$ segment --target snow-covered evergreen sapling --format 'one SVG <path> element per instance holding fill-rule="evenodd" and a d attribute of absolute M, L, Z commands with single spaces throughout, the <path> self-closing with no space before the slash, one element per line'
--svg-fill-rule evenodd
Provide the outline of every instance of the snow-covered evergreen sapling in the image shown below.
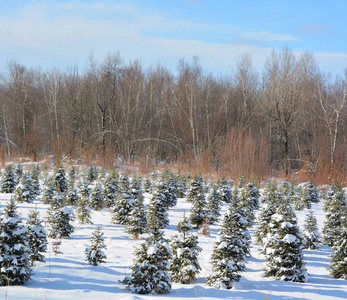
<path fill-rule="evenodd" d="M 233 201 L 234 205 L 240 205 L 244 210 L 246 214 L 247 222 L 248 222 L 247 227 L 251 227 L 254 223 L 255 217 L 252 198 L 248 197 L 244 187 L 239 190 L 236 186 L 234 190 Z"/>
<path fill-rule="evenodd" d="M 4 172 L 2 176 L 1 185 L 1 193 L 13 193 L 15 189 L 16 185 L 16 181 L 15 174 L 13 170 L 13 166 L 11 165 L 10 165 L 6 167 Z"/>
<path fill-rule="evenodd" d="M 341 185 L 333 185 L 328 192 L 328 196 L 324 205 L 326 212 L 325 220 L 323 228 L 323 243 L 328 246 L 333 246 L 335 241 L 339 235 L 342 219 L 346 216 L 347 210 L 346 200 L 346 196 L 343 189 Z"/>
<path fill-rule="evenodd" d="M 219 288 L 224 288 L 228 289 L 232 288 L 233 282 L 238 282 L 241 276 L 240 273 L 244 272 L 246 268 L 245 264 L 247 255 L 249 255 L 250 239 L 248 232 L 246 232 L 246 227 L 248 223 L 245 212 L 244 212 L 242 207 L 238 207 L 234 204 L 231 203 L 224 217 L 222 229 L 219 231 L 212 254 L 211 259 L 213 273 L 206 278 L 207 284 Z"/>
<path fill-rule="evenodd" d="M 15 173 L 16 183 L 18 184 L 20 181 L 23 175 L 23 168 L 21 164 L 17 164 L 15 168 Z"/>
<path fill-rule="evenodd" d="M 210 190 L 209 194 L 207 198 L 207 217 L 209 220 L 211 225 L 217 223 L 220 217 L 221 202 L 222 198 L 217 184 L 213 184 Z"/>
<path fill-rule="evenodd" d="M 248 182 L 244 188 L 245 193 L 245 197 L 249 199 L 249 204 L 253 210 L 259 209 L 259 202 L 260 194 L 259 190 L 254 182 L 250 182 L 249 184 Z"/>
<path fill-rule="evenodd" d="M 78 205 L 79 199 L 80 199 L 80 195 L 79 195 L 74 183 L 70 183 L 69 186 L 68 191 L 66 195 L 66 204 L 71 206 L 75 206 Z"/>
<path fill-rule="evenodd" d="M 314 203 L 318 203 L 320 197 L 319 192 L 315 184 L 311 181 L 308 186 L 307 188 L 308 192 L 308 198 L 310 202 Z"/>
<path fill-rule="evenodd" d="M 41 194 L 40 181 L 39 179 L 41 174 L 41 170 L 39 166 L 40 165 L 36 165 L 29 173 L 32 179 L 32 184 L 34 192 L 34 194 L 36 197 L 40 195 Z"/>
<path fill-rule="evenodd" d="M 77 179 L 77 170 L 75 166 L 73 166 L 69 168 L 67 182 L 68 180 L 68 185 L 70 188 L 70 185 L 74 185 Z"/>
<path fill-rule="evenodd" d="M 344 217 L 340 228 L 338 237 L 335 241 L 333 247 L 332 246 L 333 253 L 330 258 L 331 258 L 331 264 L 329 268 L 329 271 L 332 276 L 336 278 L 347 279 L 347 222 L 346 217 Z"/>
<path fill-rule="evenodd" d="M 246 180 L 244 176 L 241 176 L 238 181 L 238 188 L 240 188 L 240 189 L 244 187 L 246 184 Z"/>
<path fill-rule="evenodd" d="M 321 240 L 321 236 L 318 230 L 317 220 L 314 215 L 312 210 L 310 210 L 307 214 L 305 219 L 304 226 L 303 236 L 304 240 L 304 247 L 305 249 L 316 250 L 320 248 Z"/>
<path fill-rule="evenodd" d="M 104 207 L 104 203 L 103 192 L 101 184 L 97 182 L 93 188 L 92 189 L 90 196 L 90 204 L 91 208 L 96 210 L 100 210 Z"/>
<path fill-rule="evenodd" d="M 169 272 L 170 267 L 170 263 L 169 261 L 172 254 L 172 251 L 163 235 L 163 232 L 160 232 L 154 217 L 153 219 L 149 221 L 147 230 L 149 235 L 145 242 L 135 249 L 135 258 L 131 267 L 132 273 L 130 277 L 126 277 L 122 282 L 130 290 L 134 293 L 141 294 L 148 294 L 152 293 L 163 294 L 169 293 L 172 285 Z"/>
<path fill-rule="evenodd" d="M 53 198 L 57 193 L 57 189 L 54 183 L 54 177 L 50 176 L 45 180 L 45 181 L 43 190 L 41 198 L 42 203 L 46 204 L 50 204 L 52 202 Z"/>
<path fill-rule="evenodd" d="M 114 206 L 116 202 L 116 197 L 119 187 L 119 175 L 116 171 L 112 171 L 107 177 L 104 183 L 103 191 L 103 195 L 106 202 L 106 207 L 110 208 Z"/>
<path fill-rule="evenodd" d="M 145 177 L 147 178 L 144 178 L 143 185 L 143 190 L 147 193 L 151 193 L 152 191 L 152 182 L 150 178 L 149 177 Z"/>
<path fill-rule="evenodd" d="M 92 233 L 91 240 L 91 246 L 85 249 L 86 259 L 88 263 L 94 266 L 98 266 L 99 264 L 107 262 L 106 261 L 107 257 L 103 250 L 104 249 L 106 249 L 106 246 L 104 242 L 103 237 L 104 233 L 101 230 L 101 226 L 97 226 L 96 230 Z"/>
<path fill-rule="evenodd" d="M 265 255 L 268 262 L 264 268 L 265 276 L 272 277 L 286 281 L 301 282 L 307 282 L 309 276 L 306 269 L 302 251 L 303 247 L 303 239 L 298 227 L 295 213 L 288 201 L 281 196 L 281 201 L 276 211 L 276 213 L 271 216 L 270 224 L 269 225 L 270 229 L 267 235 L 264 245 Z"/>
<path fill-rule="evenodd" d="M 127 223 L 125 229 L 126 232 L 132 235 L 132 237 L 137 239 L 140 235 L 146 232 L 147 220 L 147 214 L 143 201 L 143 196 L 139 197 L 139 193 L 134 201 L 135 201 L 134 204 L 133 209 L 129 214 L 129 218 L 127 219 Z"/>
<path fill-rule="evenodd" d="M 28 230 L 22 223 L 22 221 L 17 211 L 17 207 L 12 199 L 6 207 L 0 218 L 0 285 L 4 286 L 9 285 L 21 285 L 25 283 L 30 279 L 32 271 L 29 265 L 29 256 L 30 250 L 28 246 L 27 234 Z"/>
<path fill-rule="evenodd" d="M 123 175 L 121 179 L 120 186 L 116 200 L 116 204 L 115 208 L 113 212 L 112 222 L 113 222 L 117 224 L 126 225 L 128 220 L 129 214 L 132 211 L 134 203 L 134 196 L 131 191 L 130 186 L 129 178 L 127 175 Z"/>
<path fill-rule="evenodd" d="M 93 224 L 91 217 L 92 213 L 89 204 L 89 199 L 85 195 L 81 197 L 78 202 L 78 206 L 76 212 L 76 216 L 80 224 Z"/>
<path fill-rule="evenodd" d="M 64 168 L 61 165 L 56 171 L 54 177 L 54 184 L 56 187 L 58 193 L 66 193 L 68 189 L 68 183 L 65 172 Z"/>
<path fill-rule="evenodd" d="M 65 201 L 62 198 L 62 194 L 54 196 L 49 209 L 48 208 L 47 216 L 46 220 L 48 229 L 48 237 L 53 238 L 68 238 L 74 232 L 74 228 L 71 223 L 75 218 L 74 212 L 71 207 L 63 206 Z"/>
<path fill-rule="evenodd" d="M 207 216 L 207 209 L 206 211 L 207 204 L 205 194 L 205 188 L 202 176 L 195 176 L 192 181 L 191 184 L 191 188 L 188 193 L 187 200 L 189 199 L 190 202 L 192 202 L 192 206 L 190 212 L 190 221 L 194 228 L 198 228 L 200 227 Z"/>
<path fill-rule="evenodd" d="M 222 201 L 226 203 L 231 203 L 233 195 L 230 183 L 224 178 L 220 178 L 218 181 L 218 185 L 220 190 L 221 198 L 222 196 Z"/>
<path fill-rule="evenodd" d="M 170 245 L 172 249 L 171 268 L 170 266 L 171 278 L 172 282 L 178 282 L 184 284 L 190 283 L 196 279 L 196 275 L 201 271 L 201 268 L 198 259 L 199 252 L 201 252 L 202 248 L 198 246 L 198 240 L 197 236 L 193 236 L 189 231 L 193 228 L 192 227 L 188 219 L 185 216 L 182 221 L 178 222 L 177 227 L 179 234 L 172 236 L 172 239 Z"/>
<path fill-rule="evenodd" d="M 91 165 L 88 169 L 87 171 L 86 178 L 89 183 L 91 183 L 97 179 L 98 177 L 98 171 L 96 166 Z"/>
<path fill-rule="evenodd" d="M 187 177 L 184 175 L 179 173 L 177 176 L 176 175 L 178 186 L 177 184 L 176 194 L 178 198 L 182 198 L 185 197 L 187 190 L 187 185 L 188 185 L 187 181 Z"/>
<path fill-rule="evenodd" d="M 16 187 L 15 192 L 14 199 L 19 202 L 24 202 L 31 203 L 34 201 L 35 197 L 35 193 L 34 188 L 32 184 L 32 179 L 30 175 L 26 174 L 24 174 L 21 178 L 20 182 Z"/>
<path fill-rule="evenodd" d="M 169 224 L 168 213 L 168 208 L 166 204 L 167 197 L 166 194 L 167 190 L 167 186 L 165 182 L 161 182 L 158 187 L 157 190 L 150 200 L 150 202 L 148 208 L 148 219 L 156 220 L 155 221 L 156 223 L 158 228 L 161 229 L 165 228 Z"/>
<path fill-rule="evenodd" d="M 41 262 L 45 262 L 45 257 L 43 253 L 47 252 L 47 234 L 45 229 L 42 224 L 42 220 L 39 219 L 39 212 L 35 210 L 31 210 L 28 215 L 28 219 L 26 225 L 28 230 L 28 234 L 27 236 L 30 250 L 30 254 L 31 266 L 33 266 L 34 262 L 37 261 Z"/>

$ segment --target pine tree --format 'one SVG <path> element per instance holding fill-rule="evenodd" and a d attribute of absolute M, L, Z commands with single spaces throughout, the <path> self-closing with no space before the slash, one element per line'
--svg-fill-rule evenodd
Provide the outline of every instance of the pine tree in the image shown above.
<path fill-rule="evenodd" d="M 98 177 L 98 174 L 97 167 L 92 165 L 88 168 L 86 178 L 89 183 L 91 183 L 95 181 Z"/>
<path fill-rule="evenodd" d="M 79 198 L 78 205 L 76 212 L 76 215 L 78 220 L 80 224 L 93 224 L 92 220 L 91 219 L 91 215 L 92 213 L 90 208 L 89 203 L 88 197 L 83 196 Z"/>
<path fill-rule="evenodd" d="M 165 182 L 161 182 L 157 190 L 151 199 L 148 208 L 148 218 L 151 219 L 151 218 L 156 220 L 158 228 L 162 229 L 169 225 L 168 212 L 166 193 L 167 190 Z"/>
<path fill-rule="evenodd" d="M 74 232 L 74 228 L 71 223 L 75 218 L 73 210 L 69 207 L 63 205 L 65 201 L 64 200 L 62 195 L 56 195 L 54 196 L 47 213 L 47 218 L 46 220 L 48 228 L 48 237 L 53 238 L 68 238 Z"/>
<path fill-rule="evenodd" d="M 239 190 L 235 187 L 234 191 L 233 200 L 234 205 L 240 205 L 244 210 L 246 215 L 247 223 L 248 221 L 247 227 L 251 227 L 254 223 L 255 217 L 253 206 L 253 199 L 247 196 L 247 194 L 245 188 L 241 188 L 241 190 Z"/>
<path fill-rule="evenodd" d="M 319 201 L 319 192 L 315 184 L 311 181 L 308 186 L 307 188 L 308 192 L 308 198 L 311 203 L 318 203 Z"/>
<path fill-rule="evenodd" d="M 190 222 L 185 216 L 184 219 L 177 224 L 177 228 L 179 235 L 172 236 L 172 240 L 170 244 L 172 251 L 171 265 L 170 270 L 171 274 L 171 278 L 173 282 L 178 282 L 184 284 L 190 283 L 196 279 L 196 275 L 201 271 L 201 268 L 198 259 L 199 252 L 201 252 L 202 248 L 198 246 L 198 238 L 189 233 L 192 228 Z"/>
<path fill-rule="evenodd" d="M 40 181 L 39 179 L 41 174 L 41 170 L 39 166 L 40 165 L 36 165 L 35 168 L 32 169 L 29 174 L 31 176 L 32 180 L 32 184 L 34 192 L 34 194 L 36 197 L 40 195 L 41 194 Z"/>
<path fill-rule="evenodd" d="M 269 225 L 272 215 L 276 212 L 278 205 L 278 203 L 273 202 L 270 204 L 264 204 L 260 212 L 259 218 L 258 219 L 258 223 L 259 225 L 256 230 L 256 234 L 257 240 L 260 244 L 262 247 L 264 244 L 264 240 L 269 232 L 270 228 Z M 264 250 L 260 250 L 260 252 L 264 253 Z"/>
<path fill-rule="evenodd" d="M 192 206 L 190 212 L 190 221 L 193 226 L 193 227 L 198 228 L 201 226 L 204 220 L 207 216 L 207 212 L 206 208 L 207 204 L 205 196 L 205 189 L 204 185 L 203 178 L 202 176 L 195 176 L 192 181 L 191 184 L 191 188 L 189 192 L 188 193 L 189 201 L 192 202 Z"/>
<path fill-rule="evenodd" d="M 219 189 L 220 187 L 220 192 L 222 199 L 223 202 L 227 203 L 231 203 L 232 201 L 232 197 L 233 195 L 230 183 L 224 178 L 220 178 L 218 181 Z"/>
<path fill-rule="evenodd" d="M 106 202 L 106 207 L 110 208 L 116 205 L 116 198 L 119 187 L 119 176 L 118 172 L 112 171 L 107 177 L 104 184 L 103 193 L 104 198 Z"/>
<path fill-rule="evenodd" d="M 317 220 L 314 215 L 312 210 L 307 213 L 304 224 L 303 239 L 304 237 L 304 247 L 305 249 L 316 250 L 320 248 L 321 240 L 321 236 L 318 230 L 317 221 Z"/>
<path fill-rule="evenodd" d="M 15 179 L 17 184 L 19 183 L 23 175 L 23 169 L 21 164 L 17 164 L 15 170 Z"/>
<path fill-rule="evenodd" d="M 25 283 L 30 279 L 32 271 L 29 265 L 29 254 L 30 250 L 28 246 L 27 236 L 28 230 L 22 223 L 21 219 L 17 212 L 17 208 L 13 200 L 5 207 L 5 209 L 0 219 L 0 285 L 4 286 L 9 285 L 21 285 Z"/>
<path fill-rule="evenodd" d="M 263 203 L 274 204 L 278 202 L 278 196 L 277 198 L 278 193 L 277 184 L 273 182 L 269 181 L 266 184 L 263 194 L 261 198 L 261 202 Z"/>
<path fill-rule="evenodd" d="M 105 263 L 105 259 L 107 259 L 106 255 L 102 249 L 106 249 L 106 246 L 104 242 L 103 237 L 104 234 L 105 233 L 101 232 L 101 226 L 97 226 L 96 230 L 92 233 L 91 242 L 91 246 L 85 249 L 86 259 L 88 263 L 94 266 L 97 266 L 102 263 Z"/>
<path fill-rule="evenodd" d="M 28 241 L 30 250 L 30 254 L 31 266 L 33 266 L 34 262 L 37 261 L 41 262 L 45 262 L 43 253 L 47 252 L 47 236 L 46 231 L 43 225 L 41 220 L 39 218 L 39 211 L 31 210 L 28 215 L 28 219 L 26 224 L 28 231 Z"/>
<path fill-rule="evenodd" d="M 54 178 L 52 177 L 48 177 L 45 181 L 44 188 L 43 190 L 41 199 L 42 203 L 46 204 L 50 204 L 57 193 L 57 189 L 54 183 Z"/>
<path fill-rule="evenodd" d="M 250 237 L 246 230 L 247 220 L 243 208 L 235 206 L 235 204 L 231 204 L 228 209 L 224 217 L 222 230 L 219 231 L 215 244 L 211 258 L 212 268 L 213 272 L 210 276 L 206 277 L 207 284 L 213 287 L 231 289 L 233 282 L 238 282 L 241 276 L 240 274 L 246 270 L 245 261 L 246 263 L 246 257 L 250 252 L 249 248 L 250 246 Z"/>
<path fill-rule="evenodd" d="M 32 179 L 30 175 L 26 174 L 24 174 L 21 179 L 19 184 L 16 187 L 15 192 L 14 199 L 19 202 L 24 202 L 31 203 L 35 200 L 35 195 L 34 188 L 32 184 Z"/>
<path fill-rule="evenodd" d="M 70 183 L 69 186 L 68 191 L 66 197 L 66 204 L 71 206 L 75 206 L 78 205 L 79 199 L 80 199 L 80 195 L 79 195 L 77 190 L 74 185 L 74 183 Z"/>
<path fill-rule="evenodd" d="M 241 176 L 239 179 L 238 184 L 238 188 L 240 188 L 240 189 L 244 187 L 246 184 L 246 180 L 244 176 Z"/>
<path fill-rule="evenodd" d="M 102 187 L 100 183 L 96 183 L 91 192 L 90 199 L 90 205 L 92 209 L 99 210 L 103 209 L 104 205 L 104 201 Z"/>
<path fill-rule="evenodd" d="M 73 166 L 69 168 L 68 177 L 67 182 L 68 180 L 68 185 L 69 187 L 74 185 L 77 179 L 77 171 L 75 166 Z"/>
<path fill-rule="evenodd" d="M 177 184 L 176 194 L 178 198 L 182 198 L 186 196 L 187 190 L 187 177 L 179 173 L 177 176 L 177 180 L 178 186 Z"/>
<path fill-rule="evenodd" d="M 265 255 L 268 262 L 264 269 L 266 277 L 274 277 L 285 281 L 302 282 L 307 282 L 308 278 L 308 274 L 306 270 L 302 251 L 303 247 L 303 239 L 298 227 L 295 213 L 287 199 L 282 199 L 274 215 L 272 215 L 269 226 L 270 227 L 270 231 L 267 235 L 265 243 L 264 242 Z"/>
<path fill-rule="evenodd" d="M 15 174 L 13 170 L 13 166 L 11 165 L 10 165 L 6 167 L 4 173 L 2 177 L 1 184 L 1 193 L 13 193 L 15 189 L 16 185 L 16 181 Z"/>
<path fill-rule="evenodd" d="M 146 179 L 145 177 L 143 184 L 143 188 L 146 193 L 151 193 L 152 191 L 152 183 L 151 179 L 147 177 Z"/>
<path fill-rule="evenodd" d="M 328 197 L 325 204 L 326 212 L 326 218 L 324 223 L 323 232 L 323 243 L 328 246 L 332 247 L 339 234 L 341 227 L 341 223 L 342 219 L 346 216 L 347 212 L 346 201 L 346 196 L 343 189 L 341 185 L 333 185 L 328 192 Z"/>
<path fill-rule="evenodd" d="M 172 175 L 169 175 L 171 176 L 167 179 L 167 183 L 166 200 L 168 208 L 176 206 L 177 202 L 177 194 L 176 194 L 178 186 L 178 182 L 176 178 Z"/>
<path fill-rule="evenodd" d="M 291 199 L 293 206 L 295 210 L 303 210 L 305 207 L 310 209 L 311 207 L 311 203 L 306 201 L 308 200 L 307 199 L 306 190 L 299 187 L 300 188 L 296 188 L 294 193 L 291 197 Z"/>
<path fill-rule="evenodd" d="M 336 278 L 347 279 L 347 226 L 346 219 L 344 219 L 341 225 L 338 238 L 336 239 L 332 248 L 333 252 L 331 256 L 331 264 L 329 268 L 329 271 L 332 276 Z"/>
<path fill-rule="evenodd" d="M 244 189 L 245 196 L 248 200 L 248 202 L 253 211 L 259 209 L 259 202 L 260 194 L 258 189 L 255 183 L 253 182 L 247 183 Z"/>
<path fill-rule="evenodd" d="M 135 238 L 137 239 L 140 235 L 146 232 L 147 218 L 147 214 L 143 201 L 143 197 L 136 197 L 134 201 L 134 205 L 132 210 L 129 214 L 129 218 L 127 219 L 127 223 L 125 229 L 126 232 L 130 234 Z"/>
<path fill-rule="evenodd" d="M 131 190 L 131 192 L 134 197 L 134 199 L 138 199 L 141 201 L 143 201 L 143 197 L 142 182 L 142 177 L 136 176 L 132 179 L 132 180 L 130 188 Z"/>
<path fill-rule="evenodd" d="M 128 221 L 129 215 L 133 208 L 134 204 L 134 196 L 131 191 L 130 186 L 129 177 L 126 175 L 122 176 L 120 187 L 116 200 L 116 205 L 113 212 L 112 222 L 116 223 L 117 224 L 126 225 Z"/>
<path fill-rule="evenodd" d="M 135 258 L 131 267 L 132 273 L 130 277 L 126 277 L 122 282 L 130 290 L 134 293 L 141 294 L 148 294 L 152 293 L 163 294 L 169 293 L 172 285 L 169 272 L 170 265 L 169 261 L 172 255 L 172 251 L 162 233 L 157 226 L 155 219 L 154 217 L 148 224 L 148 228 L 147 229 L 149 236 L 139 247 L 135 249 Z"/>
<path fill-rule="evenodd" d="M 213 184 L 212 188 L 211 186 L 210 192 L 207 199 L 207 217 L 209 220 L 210 224 L 214 224 L 217 223 L 220 217 L 221 201 L 222 200 L 218 186 L 219 185 Z"/>
<path fill-rule="evenodd" d="M 56 186 L 58 194 L 59 193 L 66 193 L 68 189 L 68 182 L 66 177 L 64 168 L 61 165 L 56 171 L 54 177 L 54 185 Z"/>

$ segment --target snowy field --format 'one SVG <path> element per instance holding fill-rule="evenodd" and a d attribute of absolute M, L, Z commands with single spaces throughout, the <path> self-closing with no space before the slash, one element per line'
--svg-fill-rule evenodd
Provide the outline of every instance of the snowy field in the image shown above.
<path fill-rule="evenodd" d="M 134 249 L 142 240 L 133 240 L 124 230 L 124 226 L 111 224 L 111 213 L 107 210 L 93 211 L 92 220 L 94 225 L 80 225 L 76 219 L 74 223 L 75 231 L 69 239 L 63 239 L 60 248 L 61 254 L 55 255 L 51 248 L 51 239 L 49 250 L 46 254 L 46 263 L 36 263 L 33 269 L 34 274 L 29 282 L 23 286 L 14 286 L 0 287 L 0 299 L 16 300 L 35 299 L 76 299 L 83 300 L 91 299 L 95 300 L 108 299 L 187 299 L 191 300 L 196 299 L 202 300 L 215 299 L 266 299 L 270 300 L 283 299 L 315 299 L 322 300 L 347 299 L 347 284 L 345 280 L 335 279 L 329 275 L 327 268 L 330 262 L 329 256 L 332 252 L 329 247 L 323 246 L 319 251 L 303 250 L 310 276 L 308 283 L 298 283 L 275 280 L 263 276 L 262 267 L 265 263 L 264 256 L 259 253 L 254 234 L 255 226 L 251 230 L 252 241 L 251 255 L 248 259 L 247 270 L 242 276 L 241 280 L 230 290 L 220 290 L 207 286 L 204 278 L 211 273 L 210 257 L 219 226 L 211 225 L 211 236 L 198 237 L 203 250 L 198 257 L 202 270 L 196 283 L 186 285 L 173 283 L 171 293 L 164 295 L 136 295 L 126 290 L 119 280 L 123 280 L 125 276 L 129 275 L 133 257 Z M 90 244 L 90 237 L 97 225 L 101 225 L 107 247 L 107 262 L 97 267 L 86 264 L 84 249 Z M 177 205 L 169 210 L 170 225 L 165 229 L 165 237 L 168 238 L 172 235 L 177 233 L 175 224 L 183 218 L 184 211 L 189 211 L 191 204 L 187 202 L 185 198 L 179 198 Z M 23 203 L 18 204 L 20 214 L 25 219 L 30 208 L 39 210 L 41 219 L 45 217 L 47 206 L 36 200 L 33 204 Z M 313 208 L 321 231 L 324 221 L 324 213 L 322 209 L 322 203 L 313 203 Z M 11 197 L 11 194 L 0 194 L 0 210 L 2 211 Z M 296 211 L 300 227 L 302 226 L 307 210 Z M 151 195 L 145 194 L 147 204 Z M 222 208 L 222 214 L 226 209 L 225 203 Z"/>

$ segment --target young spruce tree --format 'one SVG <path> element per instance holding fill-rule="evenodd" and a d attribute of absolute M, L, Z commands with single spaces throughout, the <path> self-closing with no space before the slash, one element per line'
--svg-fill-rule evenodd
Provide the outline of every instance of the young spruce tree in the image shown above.
<path fill-rule="evenodd" d="M 337 185 L 333 185 L 328 192 L 328 196 L 324 205 L 326 212 L 325 220 L 323 228 L 323 243 L 328 246 L 333 246 L 335 241 L 338 237 L 340 232 L 342 219 L 346 216 L 347 211 L 346 200 L 346 196 L 342 187 L 340 183 Z"/>
<path fill-rule="evenodd" d="M 33 185 L 31 176 L 27 174 L 24 174 L 21 178 L 20 182 L 16 187 L 15 192 L 14 199 L 19 202 L 24 202 L 31 203 L 34 201 L 35 197 L 35 193 Z"/>
<path fill-rule="evenodd" d="M 199 252 L 201 252 L 202 248 L 198 246 L 198 238 L 189 232 L 192 228 L 192 227 L 188 219 L 185 216 L 182 221 L 178 222 L 177 227 L 179 234 L 172 236 L 172 240 L 170 244 L 172 251 L 171 265 L 170 269 L 171 275 L 171 280 L 174 282 L 178 282 L 184 284 L 188 284 L 196 280 L 196 276 L 201 270 L 200 263 L 199 265 L 198 258 Z"/>
<path fill-rule="evenodd" d="M 15 174 L 13 170 L 13 166 L 11 165 L 10 165 L 5 168 L 5 171 L 2 176 L 1 185 L 1 193 L 13 193 L 15 189 L 17 182 L 16 184 L 16 179 Z"/>
<path fill-rule="evenodd" d="M 64 205 L 64 200 L 62 194 L 54 196 L 47 213 L 47 218 L 46 220 L 48 228 L 48 237 L 53 238 L 69 238 L 74 231 L 74 227 L 71 223 L 75 218 L 73 210 L 69 207 Z"/>
<path fill-rule="evenodd" d="M 336 278 L 347 279 L 347 221 L 345 218 L 342 222 L 339 233 L 338 237 L 335 241 L 333 247 L 332 246 L 333 253 L 331 256 L 331 264 L 329 268 L 329 271 L 332 276 Z"/>
<path fill-rule="evenodd" d="M 306 270 L 302 251 L 303 249 L 303 239 L 298 227 L 295 213 L 292 207 L 285 198 L 281 194 L 279 198 L 280 203 L 275 213 L 271 217 L 270 223 L 269 225 L 270 229 L 266 237 L 264 245 L 265 255 L 268 262 L 264 269 L 266 277 L 272 277 L 286 281 L 301 282 L 307 282 L 309 276 Z"/>
<path fill-rule="evenodd" d="M 45 262 L 45 258 L 43 253 L 47 252 L 47 234 L 45 229 L 42 224 L 42 220 L 39 219 L 39 212 L 35 210 L 31 210 L 28 215 L 28 219 L 26 224 L 28 231 L 28 239 L 30 251 L 31 266 L 33 266 L 34 262 L 37 261 L 41 262 Z"/>
<path fill-rule="evenodd" d="M 232 288 L 233 282 L 238 282 L 241 276 L 240 273 L 244 272 L 246 268 L 245 264 L 247 255 L 249 255 L 250 239 L 248 232 L 246 233 L 247 223 L 246 215 L 242 207 L 238 207 L 235 203 L 231 203 L 224 217 L 222 229 L 218 233 L 212 255 L 211 260 L 213 273 L 209 276 L 206 279 L 208 285 L 218 288 L 224 288 L 228 289 Z"/>
<path fill-rule="evenodd" d="M 130 277 L 126 277 L 122 282 L 130 290 L 134 293 L 141 294 L 148 294 L 152 293 L 163 294 L 169 293 L 172 285 L 169 272 L 170 266 L 169 261 L 172 255 L 172 251 L 168 244 L 168 242 L 164 237 L 163 232 L 159 231 L 158 223 L 154 214 L 149 217 L 147 230 L 149 236 L 139 247 L 135 249 L 135 258 L 133 261 L 133 266 L 131 267 L 132 273 Z"/>
<path fill-rule="evenodd" d="M 10 201 L 6 207 L 0 219 L 0 285 L 4 286 L 9 285 L 21 285 L 25 283 L 30 279 L 32 271 L 29 265 L 29 256 L 30 250 L 28 246 L 27 234 L 28 232 L 27 228 L 23 225 L 20 217 L 17 212 L 17 207 L 13 200 Z"/>
<path fill-rule="evenodd" d="M 96 230 L 92 233 L 91 240 L 91 246 L 85 249 L 86 259 L 88 263 L 94 266 L 97 266 L 102 263 L 105 263 L 105 260 L 107 257 L 103 250 L 104 249 L 106 249 L 106 246 L 104 242 L 103 237 L 104 233 L 101 230 L 101 226 L 97 226 Z"/>
<path fill-rule="evenodd" d="M 318 230 L 317 220 L 314 215 L 312 210 L 310 210 L 307 214 L 305 219 L 304 226 L 303 236 L 304 240 L 304 248 L 307 249 L 313 250 L 317 250 L 320 248 L 321 240 L 321 236 Z"/>
<path fill-rule="evenodd" d="M 192 206 L 190 210 L 190 221 L 194 228 L 198 228 L 200 227 L 207 216 L 207 208 L 206 210 L 207 204 L 205 194 L 205 188 L 203 178 L 202 176 L 195 176 L 192 181 L 191 184 L 191 188 L 188 193 L 187 200 L 188 198 L 191 203 L 192 201 Z"/>

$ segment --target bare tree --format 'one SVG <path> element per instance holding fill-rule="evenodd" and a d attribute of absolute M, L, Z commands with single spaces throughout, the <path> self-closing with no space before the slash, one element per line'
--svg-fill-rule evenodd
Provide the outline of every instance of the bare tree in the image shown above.
<path fill-rule="evenodd" d="M 287 175 L 289 172 L 289 158 L 290 140 L 292 136 L 292 130 L 298 114 L 301 110 L 305 102 L 305 85 L 307 81 L 302 70 L 303 65 L 300 59 L 298 62 L 294 53 L 287 48 L 278 53 L 273 51 L 271 55 L 266 62 L 264 73 L 264 91 L 263 95 L 264 107 L 270 120 L 270 127 L 269 132 L 271 136 L 271 140 L 276 142 L 283 146 L 283 167 Z"/>
<path fill-rule="evenodd" d="M 347 99 L 347 69 L 343 77 L 337 77 L 333 83 L 326 75 L 322 74 L 316 82 L 316 87 L 314 91 L 314 99 L 318 102 L 318 106 L 315 110 L 316 116 L 322 120 L 325 124 L 328 133 L 329 139 L 330 159 L 330 163 L 331 171 L 334 166 L 335 160 L 336 149 L 340 126 L 339 125 L 341 121 L 342 115 L 346 107 Z"/>
<path fill-rule="evenodd" d="M 120 74 L 122 60 L 121 59 L 119 53 L 115 54 L 108 54 L 106 58 L 102 64 L 98 64 L 92 54 L 89 58 L 89 65 L 88 76 L 90 87 L 90 89 L 95 105 L 99 111 L 100 114 L 98 126 L 99 128 L 98 133 L 101 138 L 101 142 L 104 153 L 106 149 L 106 129 L 107 123 L 109 119 L 109 114 L 108 110 L 111 104 L 116 101 L 118 94 L 118 82 Z"/>

